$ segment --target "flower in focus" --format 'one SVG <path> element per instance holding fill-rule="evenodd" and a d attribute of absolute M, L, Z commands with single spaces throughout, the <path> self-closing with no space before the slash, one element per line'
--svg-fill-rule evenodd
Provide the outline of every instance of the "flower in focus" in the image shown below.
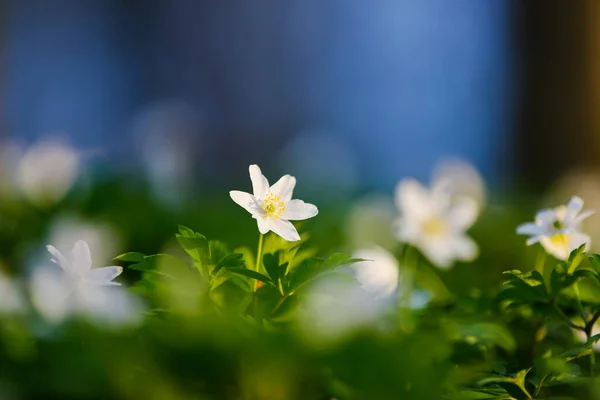
<path fill-rule="evenodd" d="M 566 260 L 571 252 L 584 244 L 589 247 L 591 240 L 589 236 L 580 231 L 580 223 L 595 212 L 591 210 L 582 211 L 583 207 L 583 200 L 576 196 L 572 196 L 567 205 L 563 205 L 553 208 L 540 210 L 536 215 L 534 222 L 524 223 L 517 227 L 518 234 L 531 236 L 527 239 L 527 245 L 531 245 L 539 242 L 548 253 L 561 260 Z"/>
<path fill-rule="evenodd" d="M 395 194 L 395 203 L 401 215 L 395 222 L 395 233 L 397 238 L 416 247 L 434 264 L 441 268 L 449 268 L 455 260 L 466 261 L 474 260 L 478 253 L 478 248 L 476 244 L 466 233 L 477 218 L 479 208 L 474 200 L 468 197 L 460 197 L 452 198 L 452 187 L 448 181 L 444 180 L 435 181 L 431 189 L 426 188 L 412 178 L 405 178 L 398 183 Z"/>
<path fill-rule="evenodd" d="M 258 228 L 261 234 L 272 231 L 287 241 L 295 241 L 300 240 L 300 236 L 290 220 L 304 220 L 315 216 L 319 212 L 316 206 L 297 199 L 292 200 L 292 193 L 297 180 L 291 175 L 285 175 L 270 187 L 267 179 L 261 172 L 260 168 L 256 165 L 250 165 L 249 170 L 253 188 L 253 194 L 237 191 L 230 191 L 231 199 L 252 214 L 253 218 L 257 220 Z"/>
<path fill-rule="evenodd" d="M 43 267 L 38 268 L 34 271 L 31 281 L 32 302 L 38 311 L 48 320 L 56 323 L 72 315 L 81 315 L 100 323 L 122 325 L 134 322 L 137 318 L 137 305 L 134 299 L 113 280 L 122 273 L 122 267 L 114 266 L 98 268 L 91 268 L 91 255 L 87 242 L 81 241 L 76 242 L 69 258 L 65 256 L 53 246 L 46 246 L 52 256 L 51 261 L 60 266 L 60 270 Z"/>
<path fill-rule="evenodd" d="M 366 260 L 354 264 L 350 267 L 353 271 L 356 278 L 362 288 L 377 298 L 387 298 L 393 294 L 398 287 L 399 279 L 399 268 L 397 259 L 385 250 L 379 247 L 374 248 L 364 249 L 360 250 L 353 254 L 353 257 Z"/>

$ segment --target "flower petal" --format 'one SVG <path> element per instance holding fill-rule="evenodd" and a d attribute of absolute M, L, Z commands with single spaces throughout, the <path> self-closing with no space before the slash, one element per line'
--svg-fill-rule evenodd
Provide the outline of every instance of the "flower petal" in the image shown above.
<path fill-rule="evenodd" d="M 272 231 L 284 239 L 288 241 L 297 241 L 301 239 L 296 229 L 291 222 L 279 219 L 281 220 L 268 220 L 270 229 Z"/>
<path fill-rule="evenodd" d="M 60 251 L 53 246 L 51 245 L 47 245 L 46 247 L 47 249 L 53 257 L 51 260 L 52 261 L 58 265 L 66 272 L 71 273 L 74 271 L 73 267 L 69 261 L 64 257 Z"/>
<path fill-rule="evenodd" d="M 574 221 L 575 225 L 580 224 L 582 221 L 595 213 L 595 210 L 587 210 L 582 212 L 578 215 L 577 216 Z"/>
<path fill-rule="evenodd" d="M 405 178 L 398 183 L 395 190 L 395 203 L 399 211 L 407 218 L 427 216 L 430 212 L 429 207 L 429 193 L 419 182 L 412 178 Z"/>
<path fill-rule="evenodd" d="M 78 240 L 75 244 L 72 251 L 73 257 L 73 266 L 76 271 L 82 272 L 90 269 L 92 264 L 91 255 L 89 247 L 87 243 L 82 240 Z"/>
<path fill-rule="evenodd" d="M 318 214 L 318 210 L 316 206 L 312 204 L 306 203 L 304 201 L 295 199 L 296 200 L 290 200 L 286 205 L 286 210 L 282 213 L 281 218 L 285 220 L 303 220 L 314 217 Z"/>
<path fill-rule="evenodd" d="M 576 196 L 572 196 L 567 205 L 565 219 L 566 222 L 571 221 L 575 219 L 577 215 L 583 208 L 584 201 L 583 203 L 583 201 L 580 197 Z"/>
<path fill-rule="evenodd" d="M 477 204 L 474 200 L 469 198 L 464 197 L 456 200 L 456 202 L 452 207 L 450 211 L 450 221 L 453 227 L 461 231 L 465 231 L 472 226 L 478 216 L 479 208 Z"/>
<path fill-rule="evenodd" d="M 529 237 L 526 241 L 526 245 L 529 246 L 539 242 L 542 239 L 543 235 L 536 235 Z"/>
<path fill-rule="evenodd" d="M 477 244 L 470 237 L 466 236 L 459 236 L 455 238 L 454 243 L 455 253 L 458 260 L 465 261 L 472 261 L 477 257 L 479 252 Z"/>
<path fill-rule="evenodd" d="M 292 194 L 296 184 L 296 178 L 290 175 L 284 175 L 270 188 L 270 192 L 281 197 L 282 201 L 286 203 L 290 201 L 292 197 Z"/>
<path fill-rule="evenodd" d="M 529 223 L 524 223 L 518 226 L 516 232 L 520 235 L 535 235 L 539 234 L 543 232 L 543 228 L 536 224 L 531 222 L 527 222 Z"/>
<path fill-rule="evenodd" d="M 570 235 L 569 248 L 569 253 L 584 244 L 586 244 L 586 250 L 589 250 L 591 245 L 591 239 L 589 235 L 578 232 L 577 232 Z"/>
<path fill-rule="evenodd" d="M 242 207 L 247 211 L 253 215 L 260 214 L 262 210 L 255 197 L 249 193 L 238 191 L 230 191 L 229 193 L 231 198 L 234 202 Z"/>
<path fill-rule="evenodd" d="M 269 220 L 266 218 L 259 216 L 256 217 L 259 232 L 262 234 L 265 234 L 269 232 L 270 228 Z"/>
<path fill-rule="evenodd" d="M 119 266 L 112 266 L 108 267 L 97 268 L 91 269 L 85 272 L 84 277 L 86 282 L 88 283 L 100 285 L 120 285 L 120 283 L 111 281 L 122 273 L 123 268 Z"/>
<path fill-rule="evenodd" d="M 538 225 L 547 225 L 552 224 L 555 220 L 559 219 L 557 213 L 557 209 L 542 209 L 536 214 L 535 221 Z"/>
<path fill-rule="evenodd" d="M 250 176 L 252 183 L 254 196 L 259 199 L 263 199 L 269 189 L 269 184 L 267 179 L 262 173 L 260 168 L 255 164 L 249 166 L 249 170 Z"/>

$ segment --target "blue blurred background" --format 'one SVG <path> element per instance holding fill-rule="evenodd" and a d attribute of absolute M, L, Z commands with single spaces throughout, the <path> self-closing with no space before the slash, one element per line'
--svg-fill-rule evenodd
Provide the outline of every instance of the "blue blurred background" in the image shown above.
<path fill-rule="evenodd" d="M 60 135 L 78 148 L 91 151 L 110 167 L 144 166 L 164 181 L 180 176 L 175 185 L 185 185 L 201 176 L 215 180 L 240 179 L 249 163 L 259 163 L 343 192 L 374 189 L 389 190 L 401 176 L 410 175 L 427 181 L 434 162 L 450 156 L 466 158 L 494 185 L 515 181 L 542 188 L 572 165 L 594 161 L 590 137 L 595 137 L 593 116 L 594 74 L 588 74 L 593 45 L 593 25 L 584 18 L 591 6 L 584 2 L 551 2 L 551 6 L 532 1 L 478 0 L 386 0 L 371 2 L 356 0 L 221 1 L 9 0 L 2 2 L 4 68 L 3 135 L 31 142 L 49 135 Z"/>

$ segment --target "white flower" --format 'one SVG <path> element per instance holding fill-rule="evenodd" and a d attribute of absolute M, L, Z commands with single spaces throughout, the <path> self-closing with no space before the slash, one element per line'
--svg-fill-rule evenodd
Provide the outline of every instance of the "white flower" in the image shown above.
<path fill-rule="evenodd" d="M 133 297 L 120 287 L 119 283 L 111 281 L 122 273 L 122 267 L 115 266 L 99 268 L 91 268 L 91 257 L 89 248 L 86 242 L 80 240 L 75 243 L 70 259 L 66 257 L 53 246 L 47 246 L 48 251 L 52 254 L 52 261 L 60 266 L 61 270 L 42 267 L 36 269 L 31 279 L 31 290 L 32 302 L 36 308 L 47 320 L 56 323 L 73 315 L 85 316 L 99 323 L 111 325 L 123 325 L 137 322 L 139 305 Z"/>
<path fill-rule="evenodd" d="M 309 290 L 305 296 L 298 314 L 298 320 L 300 331 L 304 338 L 316 344 L 330 344 L 355 332 L 376 325 L 382 316 L 383 311 L 387 308 L 384 302 L 375 298 L 372 294 L 362 288 L 356 280 L 349 276 L 350 279 L 343 279 L 339 276 L 333 274 L 328 276 L 324 276 L 311 284 Z"/>
<path fill-rule="evenodd" d="M 257 220 L 258 228 L 261 234 L 272 231 L 288 241 L 295 241 L 300 240 L 300 236 L 290 220 L 304 220 L 315 216 L 318 212 L 317 206 L 296 199 L 292 200 L 292 193 L 297 180 L 291 175 L 284 175 L 274 185 L 270 186 L 266 177 L 262 175 L 260 168 L 256 165 L 250 165 L 249 170 L 253 188 L 253 194 L 237 191 L 230 191 L 230 195 L 233 201 L 251 213 L 253 218 Z"/>
<path fill-rule="evenodd" d="M 51 205 L 61 200 L 71 187 L 78 175 L 81 158 L 80 154 L 73 148 L 62 143 L 54 142 L 39 142 L 28 149 L 19 163 L 17 171 L 17 180 L 21 191 L 29 201 L 38 206 L 46 206 Z"/>
<path fill-rule="evenodd" d="M 527 246 L 540 242 L 541 244 L 548 253 L 561 260 L 566 260 L 572 251 L 584 244 L 589 248 L 591 240 L 589 236 L 580 231 L 580 223 L 595 212 L 591 210 L 582 211 L 583 207 L 583 200 L 577 196 L 573 196 L 569 201 L 567 205 L 563 205 L 550 209 L 543 209 L 537 212 L 534 223 L 524 223 L 517 227 L 517 234 L 530 235 L 527 241 Z"/>
<path fill-rule="evenodd" d="M 395 194 L 395 203 L 401 214 L 400 218 L 395 222 L 395 232 L 398 239 L 417 247 L 434 264 L 441 268 L 449 268 L 455 260 L 470 261 L 478 255 L 478 248 L 475 242 L 466 235 L 466 231 L 474 222 L 478 214 L 479 209 L 475 201 L 467 197 L 456 198 L 453 202 L 451 187 L 447 181 L 436 181 L 430 191 L 414 179 L 408 178 L 398 182 Z"/>
<path fill-rule="evenodd" d="M 365 261 L 355 263 L 350 267 L 356 277 L 362 288 L 377 298 L 388 298 L 395 292 L 398 287 L 399 279 L 399 266 L 396 258 L 385 250 L 379 247 L 364 249 L 354 252 L 353 257 L 364 259 Z"/>
<path fill-rule="evenodd" d="M 120 285 L 120 283 L 111 281 L 122 273 L 122 267 L 118 266 L 114 266 L 91 269 L 92 263 L 91 254 L 88 245 L 85 241 L 79 240 L 75 244 L 72 250 L 72 257 L 68 260 L 58 249 L 48 244 L 47 249 L 52 256 L 51 261 L 60 266 L 68 279 L 72 281 L 75 285 L 87 284 L 100 285 Z"/>

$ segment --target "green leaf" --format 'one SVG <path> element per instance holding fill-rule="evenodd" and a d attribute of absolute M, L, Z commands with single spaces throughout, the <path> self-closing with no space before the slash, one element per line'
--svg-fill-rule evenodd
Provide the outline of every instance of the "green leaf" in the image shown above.
<path fill-rule="evenodd" d="M 490 323 L 477 323 L 464 326 L 460 329 L 460 336 L 478 339 L 477 341 L 498 346 L 510 352 L 514 351 L 516 347 L 516 342 L 509 330 L 501 325 Z"/>
<path fill-rule="evenodd" d="M 363 259 L 353 258 L 346 254 L 336 253 L 326 259 L 314 258 L 310 258 L 305 260 L 292 271 L 289 283 L 289 286 L 292 291 L 296 290 L 309 281 L 320 275 L 333 271 L 340 268 L 348 266 L 354 263 L 364 261 Z"/>
<path fill-rule="evenodd" d="M 569 274 L 575 271 L 579 264 L 583 261 L 586 244 L 584 243 L 579 247 L 571 252 L 568 259 L 567 264 L 567 271 Z"/>
<path fill-rule="evenodd" d="M 210 261 L 211 264 L 216 266 L 219 262 L 221 260 L 226 256 L 231 253 L 228 248 L 225 244 L 219 241 L 214 240 L 210 240 L 208 244 L 209 244 Z"/>
<path fill-rule="evenodd" d="M 215 266 L 212 272 L 213 275 L 217 274 L 222 268 L 232 268 L 241 267 L 245 264 L 244 259 L 244 255 L 240 253 L 232 253 L 224 256 Z"/>
<path fill-rule="evenodd" d="M 279 251 L 274 253 L 264 254 L 263 259 L 263 264 L 270 278 L 275 282 L 277 282 L 280 276 L 279 259 Z"/>
<path fill-rule="evenodd" d="M 264 283 L 275 286 L 275 284 L 270 278 L 258 272 L 245 268 L 228 268 L 227 270 L 231 272 L 264 282 Z"/>
<path fill-rule="evenodd" d="M 129 252 L 118 256 L 113 259 L 116 260 L 127 262 L 137 262 L 135 263 L 143 262 L 145 257 L 145 254 L 137 252 Z"/>
<path fill-rule="evenodd" d="M 588 255 L 588 259 L 593 267 L 597 273 L 600 273 L 600 255 L 596 254 L 590 254 L 592 255 Z"/>
<path fill-rule="evenodd" d="M 210 263 L 210 251 L 208 241 L 204 236 L 191 230 L 183 226 L 179 226 L 179 232 L 176 236 L 178 242 L 181 246 L 195 261 L 199 262 L 202 266 L 207 267 Z"/>

